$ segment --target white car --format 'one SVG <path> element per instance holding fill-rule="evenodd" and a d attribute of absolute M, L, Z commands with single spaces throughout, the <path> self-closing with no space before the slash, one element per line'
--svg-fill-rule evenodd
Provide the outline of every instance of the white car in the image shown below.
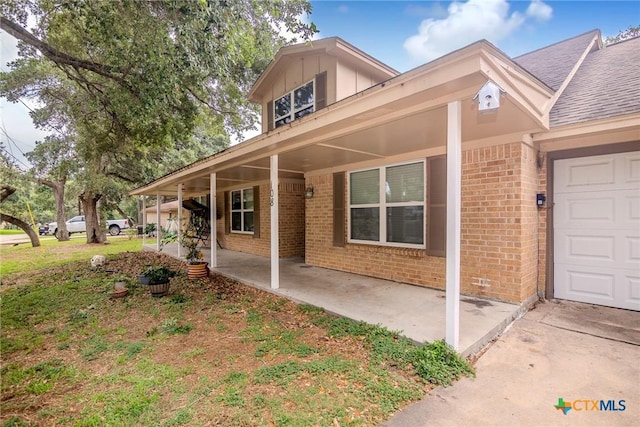
<path fill-rule="evenodd" d="M 72 218 L 66 221 L 67 230 L 69 234 L 86 232 L 86 223 L 84 214 Z M 107 220 L 107 228 L 110 234 L 113 236 L 120 234 L 121 230 L 131 227 L 131 222 L 127 219 L 121 219 L 117 220 Z M 56 235 L 58 231 L 57 222 L 53 222 L 48 224 L 49 228 L 47 233 L 51 235 Z"/>

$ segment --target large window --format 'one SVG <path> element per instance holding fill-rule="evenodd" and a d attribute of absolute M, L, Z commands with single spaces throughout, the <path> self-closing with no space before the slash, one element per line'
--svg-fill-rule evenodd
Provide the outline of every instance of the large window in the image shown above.
<path fill-rule="evenodd" d="M 352 172 L 349 175 L 349 209 L 350 213 L 349 228 L 350 241 L 355 242 L 385 244 L 397 246 L 416 247 L 424 248 L 425 192 L 425 163 L 422 161 L 411 163 Z"/>
<path fill-rule="evenodd" d="M 254 229 L 254 207 L 253 188 L 248 188 L 246 189 L 230 191 L 231 203 L 231 231 L 238 233 L 253 233 Z"/>
<path fill-rule="evenodd" d="M 314 81 L 310 81 L 274 101 L 274 123 L 276 128 L 313 112 L 314 110 Z"/>

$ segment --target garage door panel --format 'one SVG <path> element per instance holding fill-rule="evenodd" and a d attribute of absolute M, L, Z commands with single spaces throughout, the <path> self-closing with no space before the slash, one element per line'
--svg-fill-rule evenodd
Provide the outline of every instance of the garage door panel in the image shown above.
<path fill-rule="evenodd" d="M 604 232 L 594 233 L 587 235 L 569 230 L 556 233 L 556 242 L 555 261 L 559 263 L 572 263 L 582 265 L 596 265 L 612 267 L 615 263 L 615 236 Z"/>
<path fill-rule="evenodd" d="M 634 152 L 572 159 L 558 160 L 554 164 L 554 297 L 636 310 L 640 310 L 640 152 Z"/>
<path fill-rule="evenodd" d="M 554 194 L 600 191 L 608 191 L 614 188 L 618 190 L 626 189 L 637 190 L 640 182 L 640 152 L 625 153 L 561 160 L 562 167 L 554 169 Z"/>
<path fill-rule="evenodd" d="M 640 155 L 631 153 L 624 158 L 625 183 L 640 183 Z"/>
<path fill-rule="evenodd" d="M 555 176 L 556 192 L 573 192 L 587 188 L 595 188 L 599 186 L 613 184 L 615 181 L 615 159 L 611 157 L 605 157 L 603 158 L 573 159 L 565 161 L 565 167 Z"/>
<path fill-rule="evenodd" d="M 640 306 L 640 277 L 638 276 L 626 275 L 625 278 L 627 281 L 627 288 L 629 289 L 628 296 L 628 301 L 637 305 Z"/>
<path fill-rule="evenodd" d="M 632 271 L 615 271 L 611 273 L 604 273 L 598 267 L 578 267 L 560 264 L 556 266 L 556 280 L 561 279 L 564 285 L 556 290 L 554 296 L 558 298 L 635 310 L 640 310 L 640 277 Z"/>
<path fill-rule="evenodd" d="M 630 194 L 625 197 L 624 206 L 626 212 L 626 216 L 628 219 L 636 224 L 640 221 L 640 196 L 637 191 L 635 194 Z"/>
<path fill-rule="evenodd" d="M 610 304 L 614 301 L 615 274 L 603 274 L 598 268 L 578 268 L 568 265 L 559 265 L 556 269 L 559 277 L 565 285 L 555 293 L 556 298 L 571 299 L 583 298 L 581 300 L 591 298 L 595 298 L 603 302 L 605 301 Z"/>
<path fill-rule="evenodd" d="M 616 216 L 616 199 L 613 195 L 602 192 L 581 194 L 579 196 L 568 194 L 563 194 L 557 195 L 554 199 L 556 210 L 562 215 L 556 215 L 555 227 L 583 227 L 587 226 L 610 227 L 614 227 L 617 225 Z"/>
<path fill-rule="evenodd" d="M 626 236 L 625 241 L 625 252 L 624 250 L 625 257 L 625 261 L 630 264 L 630 266 L 636 265 L 640 265 L 640 237 L 636 236 Z"/>

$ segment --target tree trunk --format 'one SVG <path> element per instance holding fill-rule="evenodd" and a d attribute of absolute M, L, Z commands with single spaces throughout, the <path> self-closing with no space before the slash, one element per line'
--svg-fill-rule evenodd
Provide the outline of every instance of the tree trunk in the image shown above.
<path fill-rule="evenodd" d="M 92 192 L 85 192 L 79 196 L 84 211 L 86 228 L 87 243 L 105 243 L 107 240 L 106 233 L 100 222 L 99 214 L 97 204 L 101 197 L 101 194 L 95 194 Z"/>
<path fill-rule="evenodd" d="M 50 188 L 52 188 L 54 196 L 56 208 L 56 218 L 57 226 L 58 230 L 55 235 L 59 241 L 66 241 L 70 240 L 70 236 L 67 229 L 66 222 L 66 210 L 64 204 L 64 193 L 65 181 L 61 181 L 57 182 L 50 182 L 54 185 L 49 185 Z"/>
<path fill-rule="evenodd" d="M 0 213 L 0 221 L 5 221 L 14 225 L 15 225 L 24 231 L 30 237 L 31 243 L 33 247 L 39 247 L 40 243 L 39 238 L 37 234 L 29 225 L 29 224 L 19 219 L 12 216 Z"/>

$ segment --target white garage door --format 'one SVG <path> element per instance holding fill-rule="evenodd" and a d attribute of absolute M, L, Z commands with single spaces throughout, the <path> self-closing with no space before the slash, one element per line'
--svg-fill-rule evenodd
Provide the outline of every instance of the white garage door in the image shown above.
<path fill-rule="evenodd" d="M 554 161 L 554 297 L 640 311 L 640 151 L 634 152 L 560 160 Z"/>

